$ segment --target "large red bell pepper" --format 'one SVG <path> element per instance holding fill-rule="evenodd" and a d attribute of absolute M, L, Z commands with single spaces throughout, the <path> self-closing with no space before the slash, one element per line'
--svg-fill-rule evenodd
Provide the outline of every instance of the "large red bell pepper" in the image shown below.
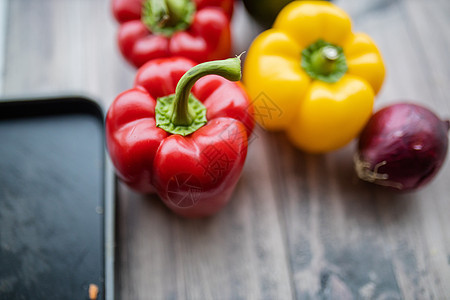
<path fill-rule="evenodd" d="M 229 57 L 231 49 L 230 20 L 233 9 L 233 0 L 112 0 L 112 8 L 114 16 L 120 24 L 118 35 L 118 42 L 119 48 L 124 57 L 134 66 L 139 67 L 151 59 L 174 56 L 181 56 L 191 59 L 198 63 L 218 59 L 223 59 Z"/>
<path fill-rule="evenodd" d="M 144 193 L 156 192 L 167 206 L 176 213 L 189 217 L 198 217 L 210 215 L 216 212 L 227 203 L 240 175 L 247 152 L 248 139 L 254 127 L 253 110 L 248 97 L 241 84 L 228 80 L 240 80 L 240 62 L 239 58 L 208 62 L 195 66 L 195 63 L 185 58 L 174 57 L 154 60 L 147 63 L 138 70 L 135 81 L 135 87 L 120 94 L 110 106 L 106 120 L 106 135 L 107 147 L 118 176 L 131 187 Z"/>

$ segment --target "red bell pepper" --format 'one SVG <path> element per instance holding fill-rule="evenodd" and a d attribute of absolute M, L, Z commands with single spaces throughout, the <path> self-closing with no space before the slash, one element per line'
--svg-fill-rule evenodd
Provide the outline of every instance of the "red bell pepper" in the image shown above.
<path fill-rule="evenodd" d="M 251 134 L 254 126 L 253 109 L 242 84 L 230 81 L 240 80 L 240 62 L 239 58 L 208 62 L 195 66 L 194 62 L 185 58 L 173 57 L 152 60 L 138 70 L 135 80 L 135 87 L 118 95 L 108 110 L 106 121 L 106 137 L 107 147 L 118 176 L 131 187 L 140 192 L 147 193 L 156 192 L 166 205 L 176 213 L 188 217 L 198 217 L 207 216 L 215 213 L 228 202 L 240 175 L 247 153 L 248 138 Z"/>
<path fill-rule="evenodd" d="M 174 56 L 183 56 L 199 63 L 211 60 L 229 58 L 231 47 L 230 20 L 233 9 L 233 0 L 112 0 L 112 8 L 114 16 L 120 24 L 118 35 L 118 42 L 119 48 L 124 57 L 134 66 L 139 67 L 151 59 Z"/>

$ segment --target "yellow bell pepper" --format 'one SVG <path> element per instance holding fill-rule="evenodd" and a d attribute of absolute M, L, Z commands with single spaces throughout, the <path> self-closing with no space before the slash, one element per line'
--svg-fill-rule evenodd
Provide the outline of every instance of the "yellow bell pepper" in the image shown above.
<path fill-rule="evenodd" d="M 244 66 L 243 81 L 250 96 L 254 101 L 255 117 L 262 126 L 269 130 L 284 130 L 293 144 L 305 151 L 316 153 L 332 151 L 345 145 L 358 135 L 372 114 L 374 98 L 382 86 L 385 74 L 385 69 L 381 55 L 371 38 L 365 34 L 352 32 L 350 18 L 344 11 L 333 4 L 325 1 L 294 1 L 286 6 L 279 14 L 272 28 L 260 34 L 253 42 L 249 49 Z"/>

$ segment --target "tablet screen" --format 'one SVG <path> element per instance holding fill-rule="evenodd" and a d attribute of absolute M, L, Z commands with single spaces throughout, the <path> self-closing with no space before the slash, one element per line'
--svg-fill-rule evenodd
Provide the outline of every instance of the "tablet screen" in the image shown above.
<path fill-rule="evenodd" d="M 13 117 L 0 119 L 0 299 L 89 299 L 87 291 L 98 288 L 100 298 L 104 289 L 103 185 L 104 167 L 103 125 L 100 119 L 92 114 L 76 113 L 68 113 L 58 114 L 57 110 L 48 115 L 35 112 L 34 116 L 20 117 L 20 112 Z"/>

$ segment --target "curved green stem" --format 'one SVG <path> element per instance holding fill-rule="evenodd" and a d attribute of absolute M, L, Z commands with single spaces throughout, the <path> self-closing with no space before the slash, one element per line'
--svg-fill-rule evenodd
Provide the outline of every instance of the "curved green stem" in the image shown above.
<path fill-rule="evenodd" d="M 224 60 L 212 61 L 200 64 L 194 67 L 184 74 L 177 85 L 175 95 L 175 106 L 174 113 L 172 117 L 172 122 L 177 125 L 189 125 L 192 121 L 192 115 L 189 109 L 188 100 L 191 89 L 197 80 L 204 76 L 212 74 L 218 75 L 232 81 L 237 81 L 241 79 L 240 57 L 237 57 Z"/>
<path fill-rule="evenodd" d="M 175 134 L 187 135 L 194 132 L 206 123 L 206 108 L 190 93 L 191 89 L 197 80 L 204 76 L 212 74 L 221 76 L 231 81 L 237 81 L 241 79 L 241 75 L 240 56 L 239 57 L 202 63 L 192 68 L 183 75 L 179 81 L 176 88 L 175 94 L 157 99 L 157 104 L 155 109 L 156 115 L 156 125 L 168 132 Z"/>

